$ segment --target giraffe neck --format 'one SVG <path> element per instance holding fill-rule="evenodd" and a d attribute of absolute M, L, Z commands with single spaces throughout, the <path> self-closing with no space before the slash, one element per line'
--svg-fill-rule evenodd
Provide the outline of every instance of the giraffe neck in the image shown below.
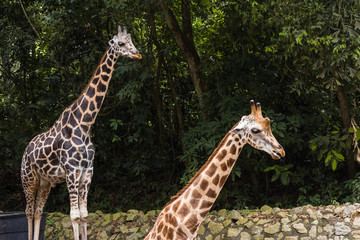
<path fill-rule="evenodd" d="M 175 231 L 167 231 L 166 239 L 195 239 L 197 230 L 214 203 L 226 181 L 240 153 L 245 141 L 240 135 L 232 133 L 228 133 L 224 138 L 204 165 L 189 182 L 164 208 L 159 217 L 160 219 L 156 223 L 153 230 L 161 235 L 161 228 L 169 227 L 168 229 L 173 228 Z M 151 231 L 149 234 L 151 240 Z"/>
<path fill-rule="evenodd" d="M 113 71 L 118 57 L 111 48 L 109 48 L 104 54 L 98 66 L 87 85 L 83 91 L 77 99 L 67 108 L 72 112 L 74 117 L 75 125 L 80 125 L 83 131 L 88 133 L 91 127 L 94 123 L 97 116 L 104 100 Z"/>

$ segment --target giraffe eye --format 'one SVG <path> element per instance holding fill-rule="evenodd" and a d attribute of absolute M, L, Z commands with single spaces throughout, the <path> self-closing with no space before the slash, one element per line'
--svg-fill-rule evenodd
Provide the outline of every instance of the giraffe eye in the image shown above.
<path fill-rule="evenodd" d="M 254 128 L 250 130 L 255 134 L 257 134 L 261 132 L 261 130 L 256 128 Z"/>
<path fill-rule="evenodd" d="M 120 41 L 119 46 L 124 46 L 125 44 L 121 42 Z"/>

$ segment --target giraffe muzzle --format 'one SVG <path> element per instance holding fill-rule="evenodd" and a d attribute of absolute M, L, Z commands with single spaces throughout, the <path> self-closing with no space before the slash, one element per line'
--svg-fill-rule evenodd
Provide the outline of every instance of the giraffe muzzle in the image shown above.
<path fill-rule="evenodd" d="M 140 54 L 135 54 L 137 55 L 132 55 L 131 58 L 137 60 L 138 60 L 142 59 L 142 55 Z"/>
<path fill-rule="evenodd" d="M 279 152 L 275 151 L 273 151 L 273 154 L 271 156 L 272 158 L 278 160 L 276 159 L 280 159 L 280 158 L 285 156 L 285 152 L 283 149 Z"/>

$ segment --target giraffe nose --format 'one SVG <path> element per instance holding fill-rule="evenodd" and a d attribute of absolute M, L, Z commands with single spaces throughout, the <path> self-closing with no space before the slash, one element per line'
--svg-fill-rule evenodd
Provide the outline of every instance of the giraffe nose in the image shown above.
<path fill-rule="evenodd" d="M 283 157 L 285 157 L 285 152 L 284 148 L 280 145 L 278 147 L 280 150 L 280 155 Z"/>
<path fill-rule="evenodd" d="M 140 54 L 134 54 L 136 55 L 132 55 L 131 58 L 134 59 L 138 60 L 142 59 L 142 55 Z"/>

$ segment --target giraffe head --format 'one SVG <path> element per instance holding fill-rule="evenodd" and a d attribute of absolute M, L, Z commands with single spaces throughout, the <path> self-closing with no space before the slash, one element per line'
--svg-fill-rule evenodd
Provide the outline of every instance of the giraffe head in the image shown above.
<path fill-rule="evenodd" d="M 130 33 L 128 34 L 125 27 L 123 27 L 123 31 L 122 31 L 120 26 L 118 26 L 118 34 L 113 37 L 109 42 L 110 48 L 114 50 L 115 54 L 118 56 L 123 56 L 138 60 L 142 58 L 142 56 L 136 48 L 132 42 Z"/>
<path fill-rule="evenodd" d="M 234 127 L 230 132 L 234 133 L 239 135 L 244 142 L 244 144 L 248 143 L 252 146 L 257 149 L 262 150 L 270 154 L 273 159 L 279 159 L 285 156 L 285 152 L 282 146 L 278 142 L 273 135 L 271 130 L 269 117 L 263 118 L 260 103 L 255 104 L 253 100 L 250 101 L 251 107 L 251 113 L 247 116 L 243 116 L 242 118 Z"/>

